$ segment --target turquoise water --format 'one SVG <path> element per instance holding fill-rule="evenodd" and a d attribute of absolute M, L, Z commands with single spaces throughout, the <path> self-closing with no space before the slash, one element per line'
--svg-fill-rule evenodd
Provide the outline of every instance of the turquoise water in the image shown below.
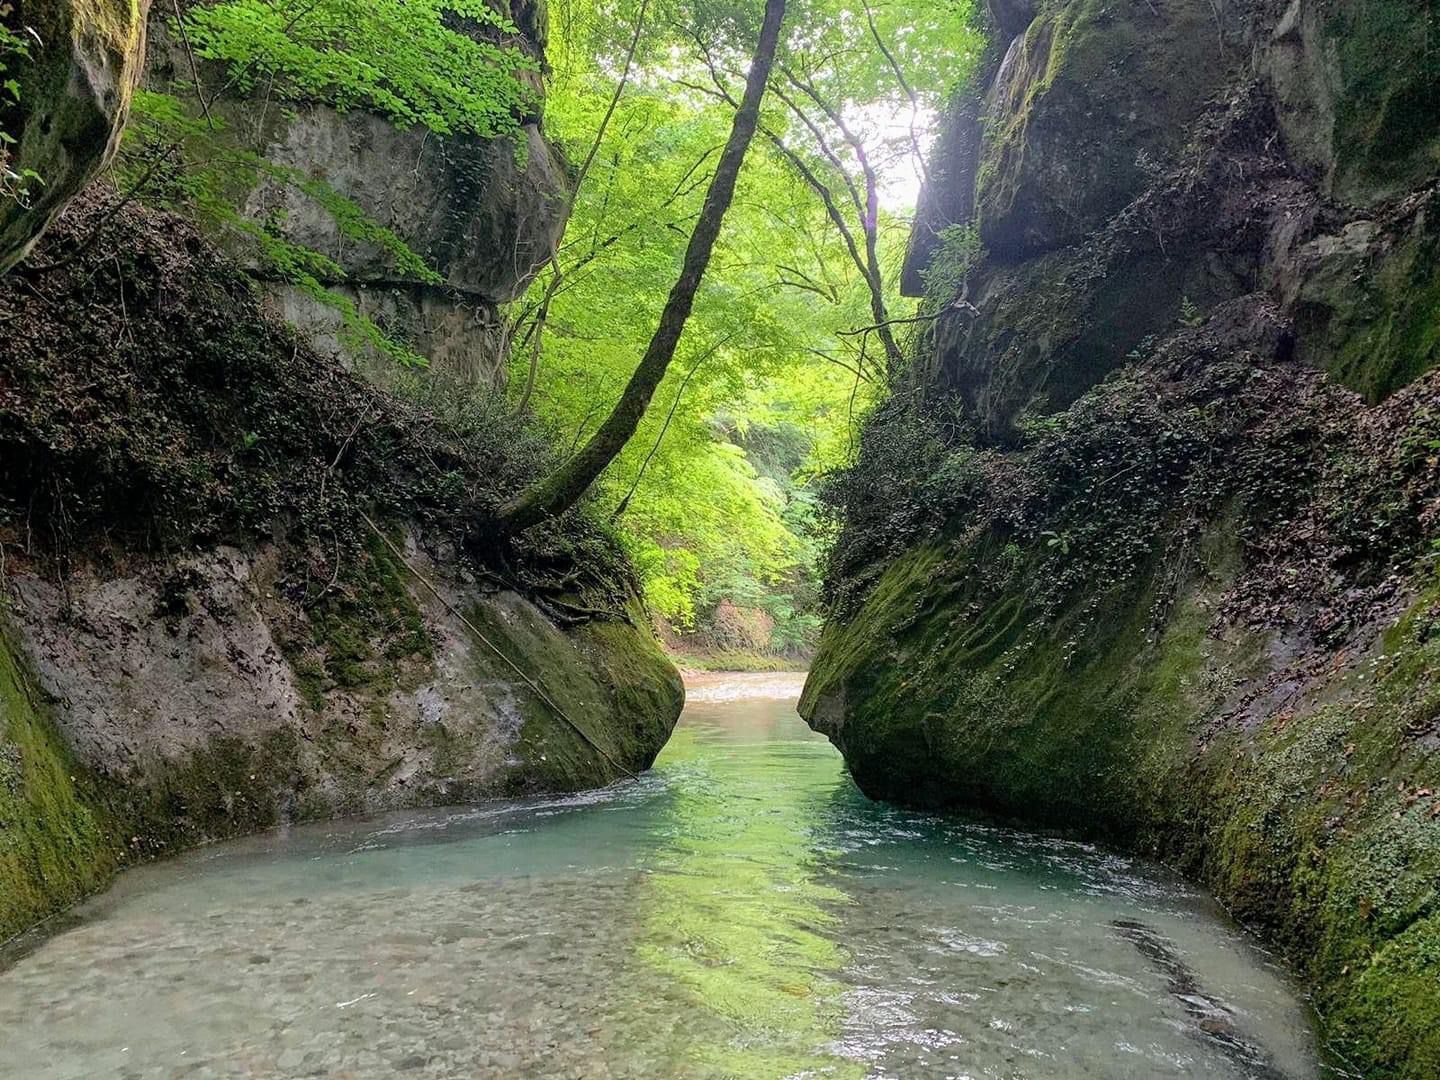
<path fill-rule="evenodd" d="M 174 1077 L 861 1078 L 1007 1080 L 1197 1077 L 1305 1080 L 1320 1075 L 1309 1017 L 1285 979 L 1199 893 L 1148 865 L 1080 845 L 871 804 L 854 789 L 836 753 L 793 714 L 798 677 L 724 676 L 694 685 L 682 722 L 652 773 L 598 793 L 298 828 L 206 849 L 128 874 L 76 922 L 0 972 L 0 1076 L 21 1078 Z"/>

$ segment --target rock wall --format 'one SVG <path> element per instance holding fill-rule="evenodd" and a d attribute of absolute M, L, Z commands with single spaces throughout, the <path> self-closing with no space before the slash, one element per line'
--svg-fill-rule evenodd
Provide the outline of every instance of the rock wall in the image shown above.
<path fill-rule="evenodd" d="M 400 268 L 389 251 L 343 236 L 335 217 L 294 185 L 267 179 L 239 199 L 241 215 L 345 267 L 346 278 L 325 284 L 445 373 L 476 386 L 503 385 L 509 344 L 500 307 L 518 298 L 555 251 L 565 227 L 570 181 L 567 162 L 542 134 L 540 113 L 525 118 L 515 140 L 437 135 L 422 126 L 400 128 L 374 113 L 315 102 L 285 103 L 220 98 L 210 107 L 225 123 L 227 136 L 275 163 L 319 180 L 358 205 L 373 221 L 393 231 L 444 280 L 436 285 Z M 343 344 L 340 312 L 284 282 L 272 282 L 273 310 L 302 330 L 326 354 L 382 377 L 394 369 L 393 359 Z M 172 13 L 156 10 L 144 80 L 150 86 L 193 99 L 194 80 L 187 56 L 166 25 Z M 519 33 L 507 40 L 543 64 L 548 31 L 544 6 L 516 0 L 510 11 Z M 211 93 L 230 82 L 229 73 L 204 64 L 200 72 Z"/>
<path fill-rule="evenodd" d="M 576 514 L 510 543 L 487 537 L 479 523 L 546 460 L 520 433 L 474 412 L 474 395 L 421 409 L 350 374 L 262 313 L 250 279 L 181 220 L 131 206 L 72 266 L 21 282 L 22 268 L 0 285 L 0 443 L 0 939 L 101 885 L 124 862 L 292 820 L 601 785 L 646 768 L 666 741 L 684 699 L 680 679 L 655 639 L 627 563 L 612 543 Z M 40 253 L 72 249 L 106 211 L 104 198 L 87 198 L 61 218 Z"/>
<path fill-rule="evenodd" d="M 946 189 L 927 194 L 912 260 L 928 258 L 946 224 L 974 225 L 985 256 L 967 278 L 966 297 L 980 315 L 940 320 L 925 379 L 962 398 L 989 442 L 1015 441 L 1017 418 L 1062 409 L 1176 319 L 1187 302 L 1200 311 L 1260 289 L 1276 294 L 1305 331 L 1297 345 L 1344 383 L 1376 402 L 1439 360 L 1436 350 L 1435 111 L 1410 109 L 1406 102 L 1440 93 L 1432 11 L 1427 5 L 1373 0 L 1363 24 L 1384 29 L 1352 34 L 1353 4 L 1231 4 L 1220 19 L 1205 0 L 1169 0 L 1164 4 L 1047 4 L 988 70 L 988 82 L 958 112 L 935 169 Z M 1403 135 L 1382 135 L 1386 110 L 1404 112 Z M 1384 42 L 1393 36 L 1407 52 L 1403 64 L 1388 64 Z M 976 114 L 983 118 L 985 138 L 963 137 Z M 1064 281 L 1063 297 L 1048 287 Z"/>
<path fill-rule="evenodd" d="M 217 97 L 209 108 L 226 124 L 227 136 L 281 166 L 295 168 L 353 200 L 371 219 L 391 229 L 444 280 L 436 284 L 405 271 L 384 249 L 345 238 L 333 216 L 293 186 L 266 180 L 240 198 L 242 216 L 271 228 L 347 268 L 345 278 L 324 284 L 445 373 L 473 385 L 496 387 L 505 380 L 509 344 L 501 307 L 520 296 L 557 246 L 564 230 L 570 183 L 568 165 L 542 134 L 540 114 L 524 118 L 517 140 L 435 135 L 422 127 L 399 129 L 377 115 L 312 102 L 278 103 Z M 6 72 L 19 80 L 19 104 L 0 110 L 0 130 L 18 140 L 6 168 L 38 174 L 23 200 L 0 195 L 0 274 L 25 257 L 38 237 L 115 152 L 134 89 L 142 77 L 149 86 L 194 98 L 194 78 L 188 57 L 167 26 L 174 12 L 142 2 L 71 3 L 66 0 L 31 0 L 13 5 L 5 25 L 30 44 L 30 59 L 12 57 Z M 384 378 L 394 363 L 364 346 L 344 343 L 341 313 L 303 291 L 277 280 L 271 283 L 272 310 L 296 325 L 325 353 Z M 509 10 L 518 32 L 510 41 L 543 64 L 548 30 L 545 6 L 516 0 Z M 201 76 L 211 95 L 231 81 L 228 73 L 202 63 Z"/>
<path fill-rule="evenodd" d="M 284 216 L 286 237 L 341 262 L 350 276 L 332 286 L 378 324 L 425 356 L 437 369 L 475 386 L 503 386 L 509 345 L 501 306 L 518 298 L 558 245 L 564 228 L 569 179 L 565 163 L 532 123 L 524 129 L 524 164 L 519 163 L 515 146 L 505 140 L 441 139 L 417 131 L 397 129 L 379 117 L 309 105 L 263 142 L 266 157 L 319 176 L 393 231 L 444 277 L 443 285 L 425 283 L 398 272 L 380 250 L 360 250 L 339 235 L 333 219 L 309 199 L 292 189 L 266 183 L 251 193 L 241 209 L 254 222 Z M 273 285 L 278 311 L 336 359 L 348 360 L 353 354 L 340 343 L 340 313 L 291 286 Z M 361 363 L 377 374 L 393 368 L 394 360 L 361 354 Z"/>
<path fill-rule="evenodd" d="M 647 767 L 669 735 L 683 697 L 678 678 L 648 629 L 642 604 L 633 599 L 624 619 L 563 629 L 536 604 L 517 592 L 480 590 L 462 559 L 430 558 L 411 536 L 407 556 L 441 590 L 451 608 L 414 583 L 379 544 L 351 580 L 363 601 L 343 618 L 317 616 L 275 592 L 285 553 L 266 544 L 250 551 L 222 546 L 180 559 L 143 560 L 124 569 L 79 567 L 62 582 L 13 561 L 6 579 L 4 667 L 7 724 L 0 741 L 8 805 L 0 815 L 0 940 L 103 883 L 113 867 L 194 844 L 285 823 L 405 807 L 459 804 L 487 797 L 596 787 Z M 475 633 L 477 629 L 564 711 L 561 716 Z"/>
<path fill-rule="evenodd" d="M 3 165 L 18 177 L 32 171 L 38 178 L 21 182 L 26 193 L 19 197 L 0 184 L 0 275 L 25 256 L 68 201 L 86 185 L 115 150 L 145 57 L 145 31 L 149 0 L 27 0 L 6 6 L 3 25 L 23 43 L 27 53 L 5 55 L 5 78 L 15 80 L 17 101 L 0 95 L 0 130 L 13 140 Z"/>
<path fill-rule="evenodd" d="M 914 361 L 910 387 L 868 422 L 859 465 L 838 483 L 848 516 L 829 578 L 834 605 L 801 709 L 843 752 L 858 783 L 875 796 L 993 813 L 1103 838 L 1158 854 L 1210 886 L 1230 908 L 1283 949 L 1313 988 L 1330 1042 L 1363 1076 L 1420 1078 L 1440 1074 L 1440 916 L 1440 588 L 1433 549 L 1440 527 L 1440 257 L 1435 224 L 1440 182 L 1440 111 L 1416 103 L 1440 99 L 1440 14 L 1423 0 L 1132 3 L 1047 0 L 995 12 L 1002 45 L 941 149 L 914 259 L 948 257 L 932 236 L 947 224 L 974 226 L 981 248 L 959 265 L 965 302 L 941 315 Z M 962 137 L 972 115 L 984 118 L 976 138 Z"/>

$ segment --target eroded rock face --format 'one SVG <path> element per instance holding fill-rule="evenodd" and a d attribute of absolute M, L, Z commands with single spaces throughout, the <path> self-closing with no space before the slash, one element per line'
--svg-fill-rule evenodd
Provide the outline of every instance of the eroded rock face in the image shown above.
<path fill-rule="evenodd" d="M 646 767 L 666 741 L 684 696 L 677 673 L 659 647 L 624 557 L 586 518 L 572 516 L 510 545 L 476 525 L 531 472 L 508 438 L 453 425 L 315 353 L 287 327 L 265 316 L 250 276 L 182 219 L 133 204 L 114 213 L 100 193 L 82 196 L 47 235 L 37 259 L 76 249 L 77 259 L 46 274 L 46 286 L 74 301 L 63 308 L 12 274 L 0 288 L 0 558 L 0 940 L 99 886 L 124 862 L 289 821 L 376 809 L 456 803 L 484 796 L 595 787 Z M 90 247 L 77 245 L 103 215 L 110 225 Z"/>
<path fill-rule="evenodd" d="M 264 143 L 266 157 L 318 177 L 360 205 L 373 219 L 391 229 L 445 279 L 443 285 L 426 284 L 396 270 L 390 255 L 377 248 L 360 247 L 340 234 L 333 217 L 296 189 L 268 182 L 251 193 L 241 210 L 254 221 L 284 219 L 287 238 L 339 261 L 351 276 L 336 289 L 438 366 L 479 385 L 498 385 L 504 378 L 505 344 L 499 307 L 517 298 L 556 248 L 563 232 L 569 181 L 564 162 L 532 123 L 522 129 L 523 148 L 503 139 L 441 138 L 421 130 L 400 130 L 376 116 L 309 105 L 275 129 Z M 279 284 L 274 287 L 287 318 L 338 357 L 345 355 L 337 338 L 338 313 L 297 290 Z"/>
<path fill-rule="evenodd" d="M 15 78 L 19 85 L 19 105 L 0 111 L 0 129 L 16 140 L 9 168 L 18 174 L 33 169 L 41 181 L 29 184 L 30 194 L 24 203 L 0 197 L 0 274 L 25 257 L 42 232 L 106 162 L 115 149 L 144 60 L 148 0 L 34 0 L 16 5 L 6 18 L 6 26 L 27 40 L 31 59 L 7 58 L 6 78 Z"/>
<path fill-rule="evenodd" d="M 594 786 L 647 767 L 673 725 L 680 697 L 678 679 L 646 629 L 626 626 L 602 649 L 588 627 L 566 633 L 517 592 L 480 592 L 457 561 L 431 557 L 411 538 L 406 559 L 441 589 L 450 608 L 412 580 L 398 579 L 393 560 L 376 558 L 364 572 L 382 576 L 392 593 L 392 606 L 352 625 L 320 624 L 274 592 L 280 557 L 273 548 L 248 552 L 225 547 L 185 559 L 138 563 L 121 575 L 82 570 L 62 583 L 22 573 L 11 578 L 13 638 L 53 705 L 54 720 L 81 765 L 148 798 L 192 783 L 194 830 L 227 829 L 205 817 L 216 794 L 205 771 L 223 751 L 252 763 L 239 790 L 223 794 L 252 806 L 257 823 L 417 805 L 435 805 L 528 790 L 568 790 Z M 450 607 L 493 641 L 602 747 L 598 752 L 547 705 Z M 649 700 L 650 711 L 628 711 L 636 699 Z M 266 760 L 283 743 L 283 760 Z"/>
<path fill-rule="evenodd" d="M 276 590 L 280 552 L 223 547 L 175 560 L 142 560 L 120 572 L 80 569 L 63 582 L 23 570 L 9 574 L 0 682 L 12 668 L 15 712 L 0 731 L 16 787 L 32 795 L 0 819 L 0 938 L 104 881 L 108 869 L 129 860 L 287 822 L 386 809 L 454 804 L 489 796 L 595 787 L 648 767 L 672 728 L 684 695 L 678 677 L 656 643 L 637 599 L 627 621 L 562 629 L 532 602 L 512 591 L 481 592 L 459 561 L 430 556 L 411 538 L 406 558 L 441 590 L 449 607 L 381 558 L 364 571 L 379 576 L 388 604 L 349 624 L 319 623 Z M 523 671 L 570 720 L 541 698 L 515 668 Z M 18 846 L 22 858 L 10 863 L 3 853 Z"/>
<path fill-rule="evenodd" d="M 1284 0 L 1195 5 L 1049 2 L 998 56 L 983 95 L 961 107 L 988 117 L 978 141 L 942 140 L 933 174 L 961 190 L 933 193 L 921 226 L 976 225 L 986 250 L 967 266 L 963 300 L 938 320 L 908 388 L 870 421 L 829 585 L 837 604 L 808 679 L 801 712 L 841 750 L 868 794 L 931 806 L 981 808 L 1153 851 L 1198 878 L 1291 957 L 1313 989 L 1331 1037 L 1364 1076 L 1420 1080 L 1440 1073 L 1440 920 L 1433 901 L 1440 876 L 1440 605 L 1432 554 L 1440 517 L 1440 205 L 1440 109 L 1435 108 L 1435 6 L 1423 0 Z"/>
<path fill-rule="evenodd" d="M 1431 192 L 1440 168 L 1440 109 L 1407 113 L 1402 135 L 1386 135 L 1382 118 L 1430 86 L 1436 63 L 1430 5 L 1375 0 L 1374 18 L 1397 34 L 1404 57 L 1388 68 L 1368 63 L 1382 35 L 1356 30 L 1349 7 L 1313 1 L 1193 9 L 1184 5 L 1046 4 L 1024 32 L 1012 40 L 984 90 L 958 111 L 979 109 L 976 137 L 942 140 L 935 173 L 959 191 L 931 195 L 911 254 L 924 259 L 947 222 L 976 225 L 985 250 L 968 276 L 965 294 L 975 313 L 940 320 L 929 379 L 963 399 L 986 439 L 1002 444 L 1017 441 L 1017 424 L 1065 406 L 1180 318 L 1263 287 L 1281 299 L 1299 327 L 1298 354 L 1376 402 L 1436 363 L 1440 324 L 1433 315 L 1440 275 Z"/>
<path fill-rule="evenodd" d="M 1262 66 L 1278 101 L 1280 122 L 1292 154 L 1319 175 L 1327 191 L 1344 201 L 1369 206 L 1386 202 L 1432 180 L 1440 162 L 1436 101 L 1440 99 L 1440 12 L 1426 0 L 1289 0 L 1268 41 Z"/>
<path fill-rule="evenodd" d="M 1151 5 L 1095 0 L 1049 0 L 1006 50 L 987 95 L 986 128 L 978 165 L 976 211 L 982 238 L 995 257 L 1018 258 L 1079 241 L 1130 201 L 1144 187 L 1146 158 L 1157 162 L 1180 147 L 1189 124 L 1236 64 L 1235 40 L 1226 41 L 1226 27 L 1207 0 L 1159 0 Z"/>
<path fill-rule="evenodd" d="M 992 22 L 1001 40 L 1007 42 L 1024 33 L 1035 17 L 1040 6 L 1040 0 L 988 0 L 987 7 Z"/>
<path fill-rule="evenodd" d="M 391 230 L 444 279 L 435 285 L 399 267 L 391 253 L 343 234 L 334 216 L 294 186 L 270 178 L 239 200 L 242 215 L 345 267 L 346 279 L 324 284 L 445 373 L 483 387 L 503 384 L 508 344 L 499 307 L 519 297 L 556 248 L 565 227 L 570 181 L 565 160 L 542 134 L 539 115 L 526 117 L 514 140 L 438 135 L 422 127 L 398 128 L 382 117 L 360 110 L 341 111 L 319 103 L 280 106 L 221 100 L 212 106 L 236 137 L 274 163 L 319 180 L 358 205 L 372 220 Z M 275 309 L 336 360 L 356 362 L 382 378 L 393 370 L 394 360 L 342 341 L 341 313 L 285 282 L 270 282 Z M 191 73 L 183 52 L 157 22 L 145 80 L 182 96 L 191 93 Z M 543 64 L 547 30 L 543 7 L 515 1 L 510 10 L 521 35 L 513 42 Z M 203 77 L 218 85 L 226 78 L 206 68 Z"/>

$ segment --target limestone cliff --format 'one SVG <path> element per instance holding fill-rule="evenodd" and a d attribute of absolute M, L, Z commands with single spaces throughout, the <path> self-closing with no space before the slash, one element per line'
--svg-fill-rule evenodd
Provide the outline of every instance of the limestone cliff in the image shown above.
<path fill-rule="evenodd" d="M 1313 987 L 1331 1043 L 1363 1076 L 1422 1078 L 1440 1071 L 1440 586 L 1434 549 L 1440 526 L 1440 91 L 1440 14 L 1424 0 L 1211 3 L 1201 0 L 1043 0 L 994 5 L 996 45 L 977 85 L 954 107 L 912 247 L 911 281 L 959 283 L 927 300 L 934 315 L 903 389 L 868 422 L 859 465 L 835 484 L 848 518 L 829 576 L 836 609 L 808 681 L 802 711 L 842 749 L 859 784 L 875 796 L 993 812 L 1154 851 L 1206 883 L 1240 916 L 1282 947 Z"/>
<path fill-rule="evenodd" d="M 180 219 L 130 206 L 69 266 L 41 274 L 15 271 L 0 288 L 0 744 L 0 939 L 96 887 L 126 861 L 291 820 L 603 784 L 647 767 L 668 737 L 684 696 L 677 674 L 658 646 L 625 561 L 609 538 L 575 515 L 507 544 L 479 537 L 474 525 L 546 462 L 544 451 L 474 394 L 425 394 L 423 407 L 350 374 L 262 312 L 249 277 Z M 76 203 L 53 229 L 41 256 L 77 250 L 109 205 L 94 196 Z"/>

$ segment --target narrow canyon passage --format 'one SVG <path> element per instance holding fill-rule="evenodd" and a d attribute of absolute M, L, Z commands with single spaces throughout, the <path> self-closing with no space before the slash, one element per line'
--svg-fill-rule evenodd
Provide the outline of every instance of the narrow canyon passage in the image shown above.
<path fill-rule="evenodd" d="M 1440 1079 L 1440 0 L 0 0 L 0 1079 L 366 1077 L 627 1080 Z"/>
<path fill-rule="evenodd" d="M 129 873 L 62 931 L 9 957 L 0 981 L 1 1076 L 32 1080 L 92 1077 L 773 1077 L 1304 1078 L 1320 1075 L 1310 1020 L 1285 979 L 1198 892 L 1149 865 L 1082 845 L 873 804 L 853 787 L 836 752 L 794 715 L 799 675 L 707 676 L 694 680 L 684 717 L 652 772 L 600 792 L 309 826 L 210 847 Z"/>

